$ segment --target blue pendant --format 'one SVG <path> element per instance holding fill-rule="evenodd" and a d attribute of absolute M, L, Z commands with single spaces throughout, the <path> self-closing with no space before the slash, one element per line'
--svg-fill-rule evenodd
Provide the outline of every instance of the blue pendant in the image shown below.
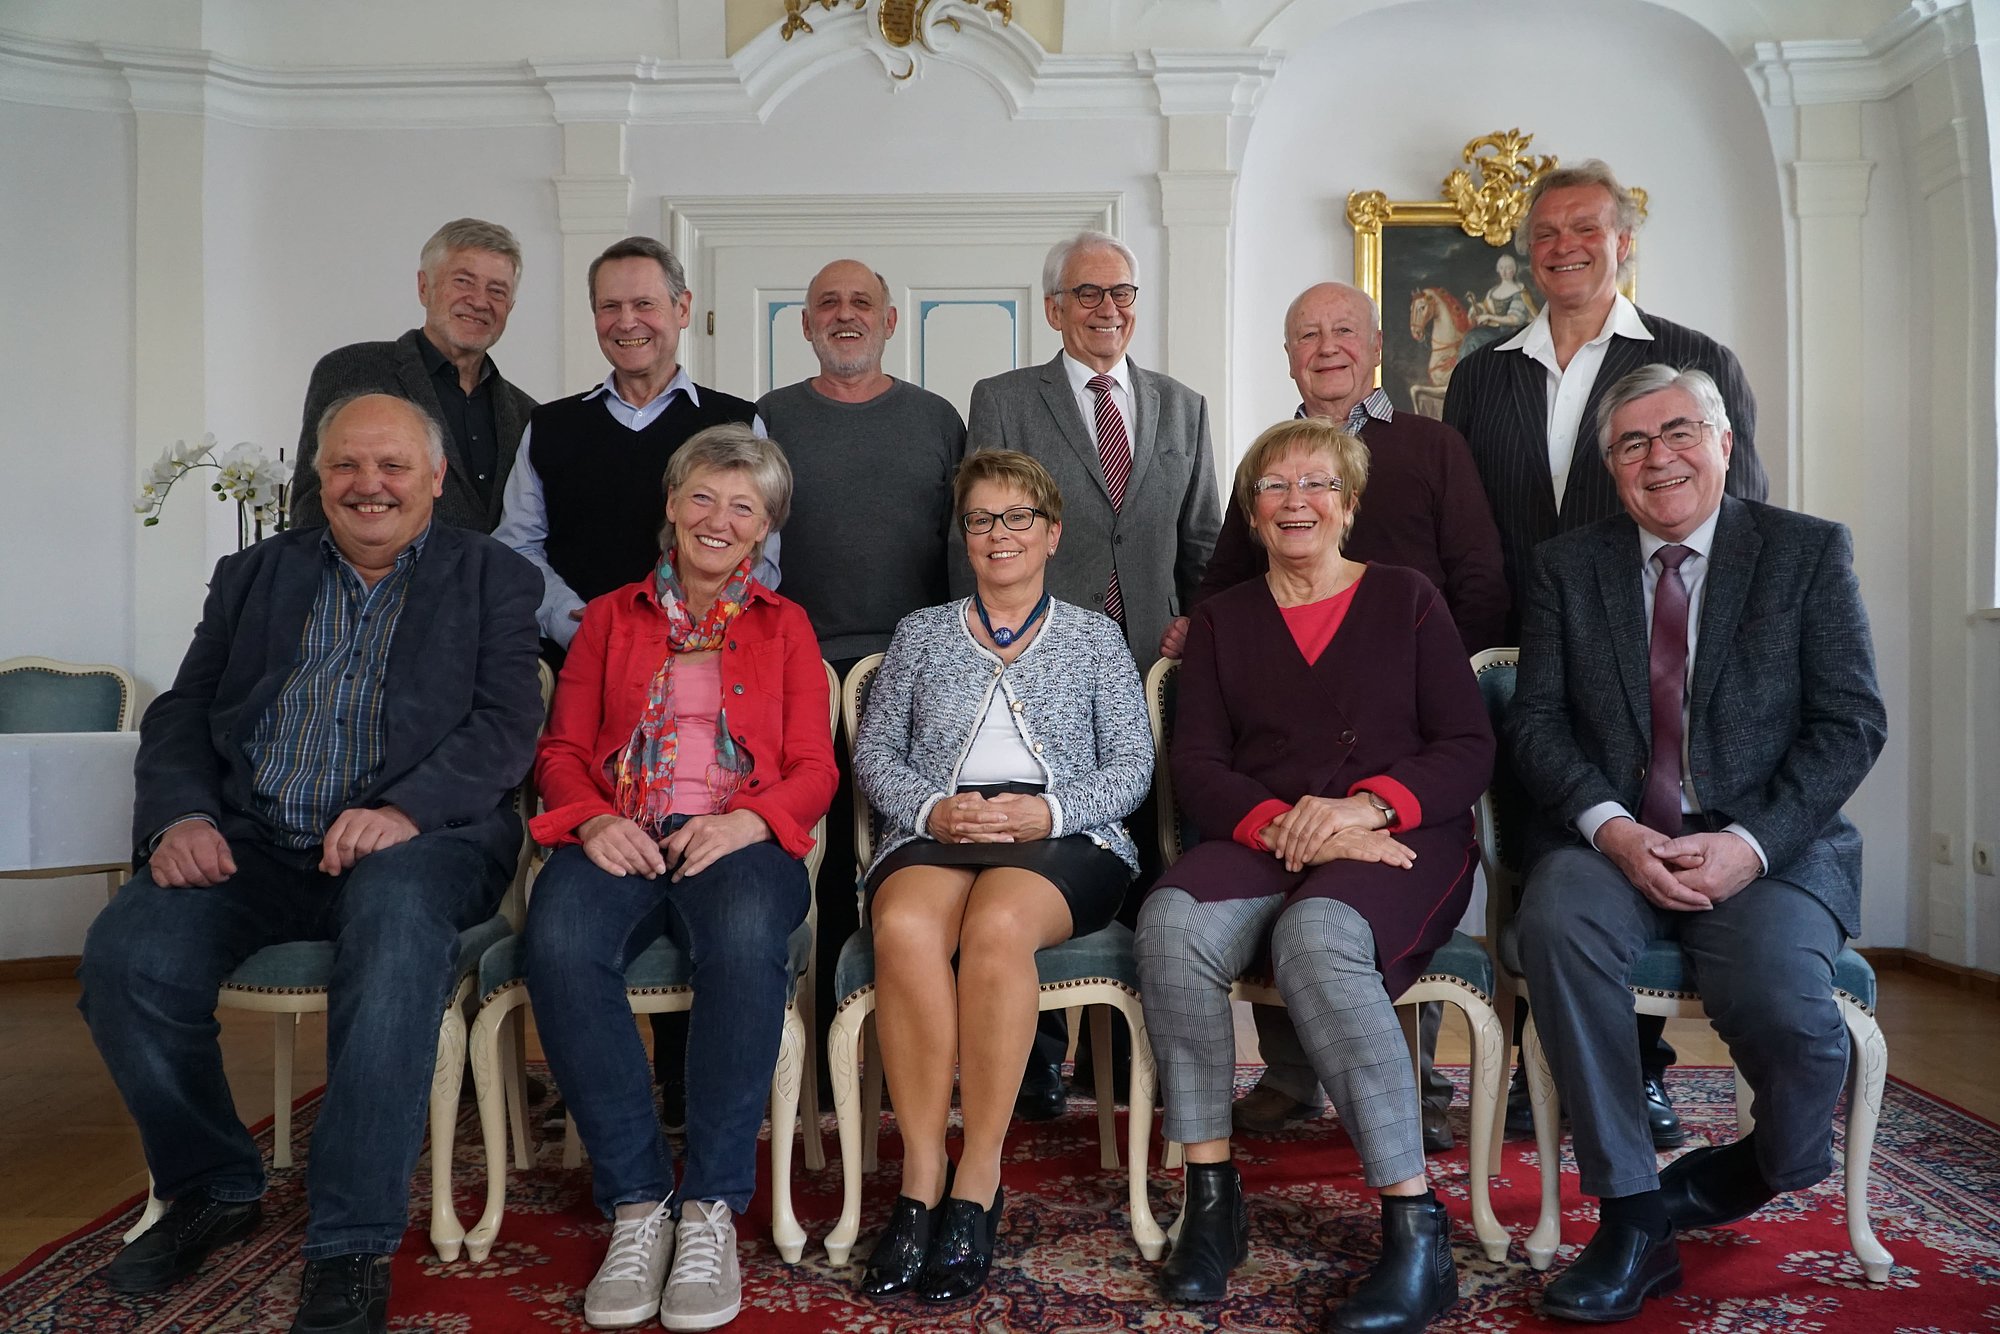
<path fill-rule="evenodd" d="M 1009 646 L 1016 637 L 1014 630 L 1003 627 L 993 628 L 991 633 L 995 643 L 1002 648 Z"/>

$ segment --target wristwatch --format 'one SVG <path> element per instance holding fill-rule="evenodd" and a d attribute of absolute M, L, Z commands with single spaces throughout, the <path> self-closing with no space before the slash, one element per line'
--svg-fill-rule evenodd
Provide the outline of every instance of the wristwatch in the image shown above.
<path fill-rule="evenodd" d="M 1364 794 L 1371 806 L 1384 815 L 1384 822 L 1381 828 L 1385 829 L 1396 822 L 1396 813 L 1394 807 L 1377 793 L 1371 790 L 1364 790 Z"/>

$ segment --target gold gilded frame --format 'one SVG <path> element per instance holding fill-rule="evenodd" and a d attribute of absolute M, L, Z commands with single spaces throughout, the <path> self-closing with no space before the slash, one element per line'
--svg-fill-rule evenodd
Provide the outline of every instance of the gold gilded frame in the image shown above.
<path fill-rule="evenodd" d="M 1439 199 L 1426 201 L 1391 200 L 1380 190 L 1356 190 L 1347 197 L 1346 217 L 1354 232 L 1354 283 L 1381 307 L 1385 228 L 1452 227 L 1497 249 L 1509 245 L 1524 215 L 1528 197 L 1535 184 L 1559 164 L 1556 156 L 1529 153 L 1535 135 L 1516 128 L 1479 136 L 1466 143 L 1459 156 L 1465 165 L 1450 172 L 1442 181 Z M 1636 301 L 1636 264 L 1631 264 L 1619 288 L 1624 295 Z M 1628 187 L 1643 220 L 1647 211 L 1647 194 L 1643 189 Z M 1382 383 L 1378 365 L 1375 382 Z"/>

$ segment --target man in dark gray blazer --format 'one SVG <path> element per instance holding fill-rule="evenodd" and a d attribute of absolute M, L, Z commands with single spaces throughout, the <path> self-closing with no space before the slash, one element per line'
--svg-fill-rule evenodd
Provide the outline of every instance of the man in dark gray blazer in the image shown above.
<path fill-rule="evenodd" d="M 214 1250 L 256 1230 L 266 1181 L 259 1149 L 235 1114 L 212 1019 L 219 983 L 264 945 L 331 940 L 327 1086 L 308 1161 L 304 1291 L 295 1331 L 384 1331 L 391 1257 L 407 1229 L 408 1184 L 423 1138 L 441 1015 L 454 985 L 460 932 L 492 918 L 518 857 L 521 832 L 511 793 L 528 769 L 541 720 L 535 617 L 542 581 L 526 560 L 489 537 L 432 521 L 446 466 L 440 430 L 411 403 L 387 394 L 336 402 L 316 440 L 327 528 L 289 530 L 219 562 L 195 638 L 172 687 L 146 710 L 136 768 L 134 875 L 92 925 L 83 950 L 81 1012 L 139 1131 L 158 1195 L 172 1207 L 103 1271 L 113 1291 L 149 1293 L 190 1277 Z"/>
<path fill-rule="evenodd" d="M 487 351 L 503 334 L 515 299 L 521 265 L 520 246 L 507 227 L 467 217 L 444 224 L 421 251 L 416 293 L 426 312 L 425 324 L 390 342 L 364 342 L 338 348 L 320 359 L 309 381 L 291 491 L 292 523 L 303 528 L 324 523 L 313 456 L 320 417 L 333 401 L 361 393 L 386 393 L 409 399 L 443 425 L 448 466 L 435 512 L 444 522 L 490 534 L 501 519 L 504 484 L 535 401 L 501 376 Z"/>
<path fill-rule="evenodd" d="M 1598 442 L 1626 512 L 1540 546 L 1525 589 L 1518 691 L 1506 726 L 1518 774 L 1537 807 L 1518 942 L 1540 1029 L 1571 1120 L 1583 1190 L 1600 1198 L 1600 1226 L 1580 1257 L 1545 1289 L 1544 1313 L 1590 1323 L 1624 1319 L 1681 1281 L 1675 1231 L 1722 1226 L 1831 1172 L 1831 1114 L 1845 1078 L 1848 1038 L 1832 994 L 1833 960 L 1859 925 L 1860 835 L 1840 810 L 1870 770 L 1887 732 L 1867 622 L 1843 525 L 1724 495 L 1733 434 L 1720 391 L 1705 373 L 1648 365 L 1611 386 L 1600 408 Z M 1675 940 L 1685 951 L 1708 1015 L 1756 1097 L 1757 1128 L 1733 1144 L 1689 1152 L 1656 1177 L 1656 1153 L 1635 1097 L 1642 1073 L 1631 1039 L 1628 967 L 1650 940 Z"/>
<path fill-rule="evenodd" d="M 968 423 L 968 448 L 1007 448 L 1033 455 L 1051 472 L 1065 501 L 1063 542 L 1048 566 L 1048 587 L 1053 596 L 1119 619 L 1142 673 L 1160 656 L 1172 656 L 1185 629 L 1187 609 L 1213 550 L 1221 520 L 1205 398 L 1169 376 L 1135 367 L 1125 355 L 1137 320 L 1137 264 L 1131 250 L 1104 232 L 1085 232 L 1052 247 L 1042 272 L 1046 318 L 1063 336 L 1064 351 L 1044 365 L 1021 368 L 980 382 L 973 388 Z"/>
<path fill-rule="evenodd" d="M 1769 484 L 1754 448 L 1755 401 L 1734 353 L 1705 335 L 1640 310 L 1617 289 L 1629 273 L 1639 206 L 1604 163 L 1594 159 L 1544 175 L 1532 192 L 1514 244 L 1525 255 L 1546 305 L 1520 334 L 1471 354 L 1454 371 L 1447 391 L 1444 419 L 1467 439 L 1500 535 L 1504 569 L 1511 600 L 1504 642 L 1519 643 L 1521 592 L 1536 545 L 1620 512 L 1618 496 L 1589 439 L 1604 393 L 1621 377 L 1645 364 L 1704 370 L 1720 390 L 1736 435 L 1725 487 L 1732 496 L 1763 501 Z M 1647 1072 L 1643 1090 L 1657 1148 L 1678 1147 L 1687 1137 L 1668 1098 L 1663 1074 L 1675 1055 L 1661 1037 L 1664 1021 L 1645 1015 L 1635 1025 Z M 1524 1082 L 1518 1074 L 1508 1102 L 1510 1128 L 1524 1130 L 1528 1115 Z"/>

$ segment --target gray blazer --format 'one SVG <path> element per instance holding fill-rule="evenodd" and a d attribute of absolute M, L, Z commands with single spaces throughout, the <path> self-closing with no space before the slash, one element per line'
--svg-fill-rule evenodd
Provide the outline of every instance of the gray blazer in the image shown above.
<path fill-rule="evenodd" d="M 325 408 L 344 395 L 379 391 L 411 400 L 442 424 L 444 413 L 418 347 L 419 330 L 410 330 L 393 342 L 363 342 L 339 348 L 325 355 L 313 369 L 306 396 L 291 493 L 292 522 L 306 528 L 325 523 L 314 462 L 317 423 Z M 435 504 L 435 516 L 449 524 L 491 534 L 502 516 L 504 486 L 535 401 L 501 376 L 496 363 L 491 384 L 498 456 L 490 496 L 482 502 L 458 443 L 446 434 L 447 469 L 442 494 Z"/>
<path fill-rule="evenodd" d="M 1692 785 L 1711 829 L 1739 822 L 1756 836 L 1770 862 L 1770 878 L 1792 883 L 1822 901 L 1850 935 L 1859 934 L 1860 835 L 1840 810 L 1871 768 L 1886 739 L 1886 714 L 1876 681 L 1871 637 L 1852 563 L 1849 531 L 1838 523 L 1725 496 L 1705 580 L 1691 689 L 1688 739 Z M 1505 727 L 1516 770 L 1540 813 L 1528 837 L 1528 861 L 1579 838 L 1573 821 L 1592 805 L 1611 800 L 1637 811 L 1650 758 L 1649 649 L 1636 524 L 1624 513 L 1544 543 L 1536 550 L 1523 598 L 1518 689 Z"/>
<path fill-rule="evenodd" d="M 1053 361 L 982 380 L 973 388 L 968 423 L 968 450 L 1003 448 L 1031 454 L 1051 472 L 1064 502 L 1062 542 L 1047 568 L 1047 589 L 1057 598 L 1100 612 L 1112 569 L 1119 574 L 1127 644 L 1142 671 L 1157 659 L 1159 642 L 1169 621 L 1190 606 L 1220 529 L 1220 511 L 1205 398 L 1170 377 L 1131 365 L 1137 422 L 1133 466 L 1121 511 L 1112 510 L 1092 432 L 1083 419 L 1059 355 Z M 969 569 L 955 561 L 954 593 L 970 593 Z"/>

